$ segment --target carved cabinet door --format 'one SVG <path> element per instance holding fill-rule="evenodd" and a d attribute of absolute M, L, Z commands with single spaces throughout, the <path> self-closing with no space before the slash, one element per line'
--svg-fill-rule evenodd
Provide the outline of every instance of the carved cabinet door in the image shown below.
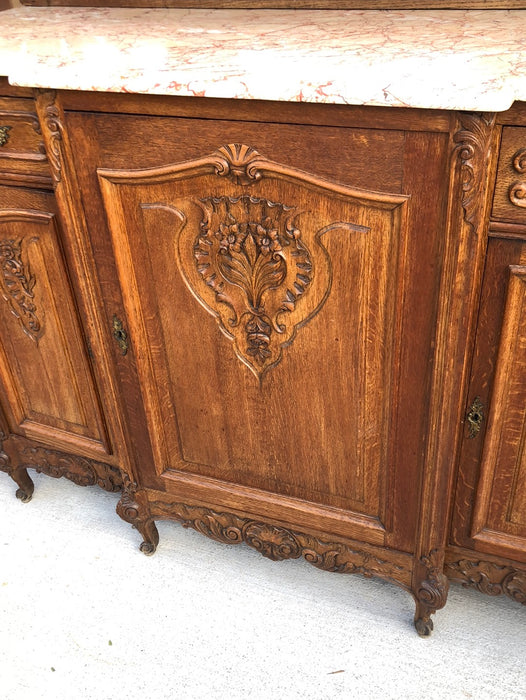
<path fill-rule="evenodd" d="M 0 375 L 1 397 L 10 433 L 34 440 L 67 452 L 79 452 L 95 456 L 107 454 L 107 440 L 80 322 L 61 248 L 60 232 L 53 194 L 11 187 L 0 187 Z"/>
<path fill-rule="evenodd" d="M 447 133 L 262 123 L 256 119 L 232 121 L 68 113 L 66 124 L 85 201 L 86 217 L 103 284 L 113 297 L 107 311 L 120 343 L 115 345 L 141 485 L 174 501 L 209 503 L 228 508 L 407 552 L 414 550 L 429 398 L 441 256 L 448 146 Z"/>
<path fill-rule="evenodd" d="M 488 554 L 526 563 L 526 283 L 526 231 L 512 230 L 503 224 L 493 224 L 488 250 L 471 380 L 454 513 L 452 544 L 475 550 L 482 560 Z M 461 561 L 454 565 L 462 568 Z"/>

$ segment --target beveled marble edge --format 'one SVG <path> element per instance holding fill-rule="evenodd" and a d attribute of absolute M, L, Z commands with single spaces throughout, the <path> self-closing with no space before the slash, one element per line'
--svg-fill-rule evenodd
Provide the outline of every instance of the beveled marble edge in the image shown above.
<path fill-rule="evenodd" d="M 66 89 L 192 96 L 489 111 L 504 111 L 516 100 L 526 100 L 526 10 L 353 11 L 118 9 L 24 7 L 0 13 L 0 72 L 14 85 Z"/>

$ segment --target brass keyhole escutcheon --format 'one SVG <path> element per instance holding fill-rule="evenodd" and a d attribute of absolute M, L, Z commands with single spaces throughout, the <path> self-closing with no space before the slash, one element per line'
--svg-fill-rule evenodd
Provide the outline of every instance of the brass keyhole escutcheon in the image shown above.
<path fill-rule="evenodd" d="M 120 349 L 123 356 L 127 354 L 128 348 L 128 336 L 124 328 L 121 320 L 115 315 L 113 317 L 113 335 Z"/>
<path fill-rule="evenodd" d="M 6 145 L 9 139 L 9 131 L 13 128 L 10 126 L 5 125 L 7 126 L 0 126 L 0 147 Z"/>
<path fill-rule="evenodd" d="M 468 434 L 468 439 L 472 439 L 476 437 L 480 431 L 485 417 L 484 410 L 485 408 L 479 397 L 476 396 L 467 414 Z"/>

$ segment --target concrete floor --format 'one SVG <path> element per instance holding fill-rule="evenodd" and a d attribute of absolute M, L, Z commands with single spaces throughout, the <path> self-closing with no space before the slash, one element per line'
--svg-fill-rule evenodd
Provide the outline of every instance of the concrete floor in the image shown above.
<path fill-rule="evenodd" d="M 447 607 L 435 615 L 435 631 L 430 639 L 419 639 L 412 626 L 413 604 L 411 597 L 393 584 L 319 571 L 302 561 L 271 562 L 245 546 L 221 545 L 173 523 L 159 523 L 161 542 L 156 555 L 149 558 L 138 552 L 139 535 L 113 513 L 118 495 L 36 475 L 34 501 L 24 505 L 14 498 L 14 483 L 0 473 L 0 700 L 120 700 L 128 697 L 149 700 L 272 700 L 353 698 L 368 699 L 476 699 L 509 700 L 526 698 L 526 609 L 505 598 L 493 598 L 453 585 Z"/>

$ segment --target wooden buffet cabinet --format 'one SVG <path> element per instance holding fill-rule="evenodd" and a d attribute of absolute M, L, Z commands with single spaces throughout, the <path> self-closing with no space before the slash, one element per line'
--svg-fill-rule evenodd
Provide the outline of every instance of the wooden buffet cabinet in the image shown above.
<path fill-rule="evenodd" d="M 143 552 L 153 554 L 159 540 L 154 520 L 170 518 L 223 542 L 246 543 L 274 560 L 300 557 L 325 570 L 378 576 L 401 585 L 416 598 L 416 631 L 425 636 L 432 630 L 431 615 L 446 602 L 449 578 L 493 595 L 502 593 L 526 602 L 526 332 L 526 111 L 520 104 L 503 114 L 44 91 L 14 88 L 0 82 L 0 328 L 1 468 L 18 483 L 17 497 L 28 502 L 34 489 L 27 468 L 122 493 L 117 512 L 141 532 Z"/>

